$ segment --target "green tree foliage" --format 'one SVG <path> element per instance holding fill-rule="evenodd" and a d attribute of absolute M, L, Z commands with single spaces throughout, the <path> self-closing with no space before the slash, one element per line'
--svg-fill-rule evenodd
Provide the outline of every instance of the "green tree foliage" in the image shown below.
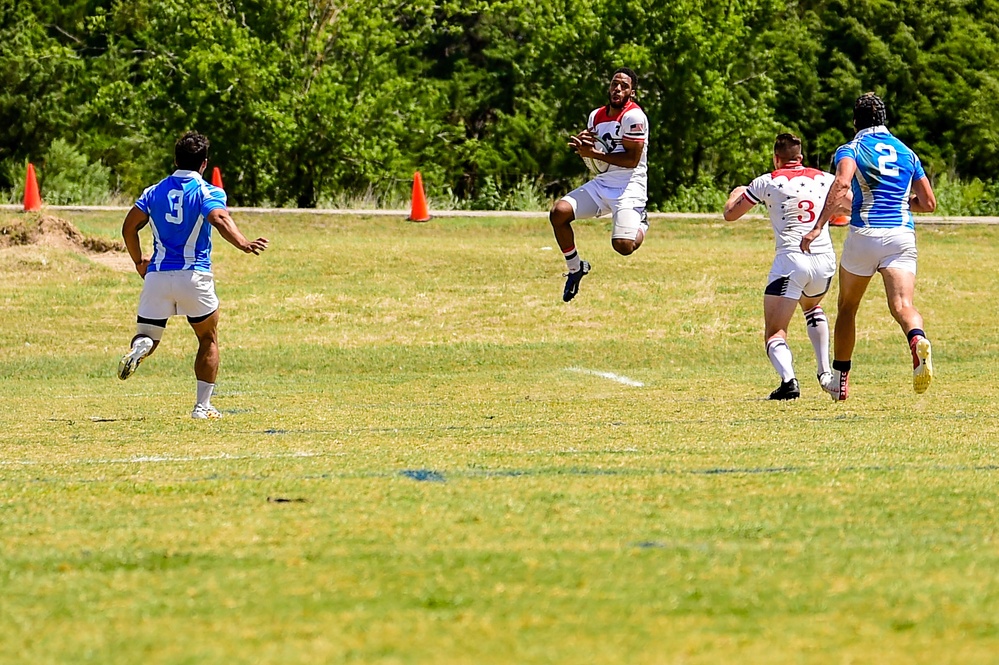
<path fill-rule="evenodd" d="M 110 168 L 111 185 L 128 198 L 171 170 L 173 141 L 186 129 L 198 129 L 212 138 L 211 165 L 221 167 L 232 203 L 310 206 L 355 195 L 399 197 L 420 168 L 432 193 L 453 193 L 457 204 L 515 206 L 533 186 L 556 196 L 582 181 L 585 169 L 566 148 L 566 137 L 582 128 L 589 111 L 605 101 L 609 75 L 617 66 L 628 65 L 640 74 L 639 101 L 650 117 L 650 196 L 653 207 L 673 207 L 708 198 L 708 187 L 728 188 L 767 168 L 773 132 L 788 127 L 804 136 L 809 162 L 826 168 L 835 148 L 850 136 L 852 102 L 863 90 L 876 90 L 887 98 L 891 127 L 921 155 L 930 173 L 973 184 L 953 201 L 991 196 L 999 154 L 999 0 L 664 0 L 651 4 L 611 0 L 0 0 L 0 162 L 12 165 L 39 159 L 60 139 L 88 163 Z"/>
<path fill-rule="evenodd" d="M 58 38 L 43 26 L 31 10 L 32 3 L 15 0 L 0 0 L 0 161 L 12 160 L 18 162 L 28 159 L 38 160 L 54 139 L 71 135 L 72 120 L 77 110 L 79 96 L 75 89 L 85 72 L 85 63 L 71 47 L 61 44 Z M 6 182 L 0 184 L 8 188 L 16 183 Z"/>
<path fill-rule="evenodd" d="M 851 118 L 852 103 L 863 91 L 874 90 L 887 99 L 891 129 L 916 150 L 931 174 L 948 173 L 966 178 L 992 179 L 999 165 L 999 87 L 995 73 L 999 68 L 999 3 L 992 0 L 836 0 L 821 2 L 789 3 L 778 23 L 785 31 L 774 31 L 770 47 L 784 75 L 775 79 L 778 89 L 777 120 L 800 131 L 812 147 L 813 161 L 826 167 L 837 146 L 852 135 Z"/>

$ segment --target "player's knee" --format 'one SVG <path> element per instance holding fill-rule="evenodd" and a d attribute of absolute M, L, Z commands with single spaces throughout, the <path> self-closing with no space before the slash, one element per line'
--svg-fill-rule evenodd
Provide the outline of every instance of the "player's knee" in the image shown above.
<path fill-rule="evenodd" d="M 637 248 L 637 243 L 633 240 L 622 238 L 612 238 L 612 246 L 615 251 L 623 256 L 627 256 L 633 253 Z"/>
<path fill-rule="evenodd" d="M 573 220 L 574 214 L 572 206 L 564 200 L 560 200 L 555 205 L 550 212 L 549 217 L 550 223 L 554 226 L 560 226 L 568 223 Z"/>
<path fill-rule="evenodd" d="M 205 355 L 214 355 L 217 351 L 218 345 L 217 336 L 213 334 L 210 335 L 198 336 L 199 346 L 198 351 L 198 355 L 203 357 Z"/>
<path fill-rule="evenodd" d="M 846 296 L 842 291 L 837 299 L 837 312 L 838 316 L 854 316 L 859 308 L 860 300 L 855 298 Z"/>

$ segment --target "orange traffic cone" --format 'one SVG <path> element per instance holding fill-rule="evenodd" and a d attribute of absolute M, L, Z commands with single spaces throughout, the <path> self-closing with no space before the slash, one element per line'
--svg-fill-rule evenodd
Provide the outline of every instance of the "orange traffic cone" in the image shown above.
<path fill-rule="evenodd" d="M 224 189 L 220 171 L 219 167 L 215 166 L 213 169 L 211 179 L 211 183 L 212 185 L 221 189 Z"/>
<path fill-rule="evenodd" d="M 414 175 L 412 194 L 411 212 L 408 221 L 423 222 L 428 221 L 432 218 L 429 213 L 421 175 L 417 170 Z"/>
<path fill-rule="evenodd" d="M 23 211 L 37 211 L 41 209 L 42 203 L 40 196 L 35 170 L 33 164 L 28 163 L 25 183 L 23 207 Z"/>
<path fill-rule="evenodd" d="M 845 215 L 838 215 L 832 217 L 829 221 L 830 226 L 838 227 L 847 226 L 850 224 L 850 217 Z"/>

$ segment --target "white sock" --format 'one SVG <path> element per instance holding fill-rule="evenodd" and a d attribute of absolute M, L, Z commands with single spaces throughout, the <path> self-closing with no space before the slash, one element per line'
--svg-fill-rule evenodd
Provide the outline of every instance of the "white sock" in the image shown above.
<path fill-rule="evenodd" d="M 215 383 L 209 383 L 199 380 L 197 382 L 197 404 L 206 407 L 210 405 L 210 400 L 215 387 Z"/>
<path fill-rule="evenodd" d="M 827 318 L 820 305 L 804 312 L 807 332 L 815 353 L 817 365 L 817 374 L 831 372 L 829 356 L 829 328 Z"/>
<path fill-rule="evenodd" d="M 573 273 L 577 272 L 581 269 L 580 260 L 578 253 L 574 246 L 570 249 L 563 252 L 564 257 L 566 261 L 569 273 Z"/>
<path fill-rule="evenodd" d="M 139 358 L 145 357 L 149 353 L 153 346 L 153 341 L 150 337 L 142 335 L 143 336 L 138 336 L 132 341 L 131 348 L 134 349 L 138 349 L 140 352 Z"/>
<path fill-rule="evenodd" d="M 784 339 L 779 337 L 775 337 L 768 340 L 766 347 L 767 354 L 773 366 L 781 378 L 782 382 L 786 382 L 796 377 L 795 376 L 792 363 L 793 361 L 791 352 Z"/>

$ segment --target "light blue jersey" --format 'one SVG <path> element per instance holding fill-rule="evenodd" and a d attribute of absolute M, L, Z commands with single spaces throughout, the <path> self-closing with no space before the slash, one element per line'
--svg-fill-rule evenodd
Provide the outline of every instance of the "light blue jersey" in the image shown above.
<path fill-rule="evenodd" d="M 145 190 L 134 205 L 149 216 L 153 237 L 154 249 L 148 271 L 171 271 L 188 270 L 202 272 L 211 272 L 211 225 L 205 220 L 212 210 L 226 208 L 227 197 L 223 190 L 206 182 L 197 171 L 177 170 L 170 176 Z"/>
<path fill-rule="evenodd" d="M 853 158 L 857 164 L 857 170 L 852 183 L 853 197 L 851 225 L 856 227 L 885 228 L 905 227 L 915 229 L 909 202 L 912 183 L 926 176 L 919 159 L 913 151 L 891 134 L 885 126 L 876 126 L 859 131 L 854 139 L 837 150 L 835 157 L 836 166 L 843 158 Z"/>

